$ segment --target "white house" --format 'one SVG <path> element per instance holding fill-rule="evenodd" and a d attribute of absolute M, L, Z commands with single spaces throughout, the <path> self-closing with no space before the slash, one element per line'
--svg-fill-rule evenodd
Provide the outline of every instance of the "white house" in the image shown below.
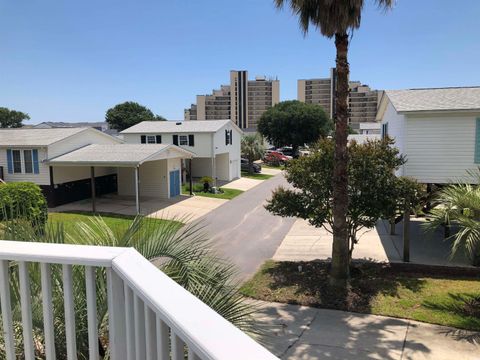
<path fill-rule="evenodd" d="M 229 181 L 240 176 L 241 157 L 240 152 L 240 145 L 242 132 L 231 120 L 210 120 L 206 121 L 148 121 L 137 124 L 121 132 L 126 143 L 141 144 L 174 144 L 195 154 L 192 160 L 192 177 L 210 176 L 215 179 Z"/>
<path fill-rule="evenodd" d="M 406 164 L 398 171 L 398 175 L 413 177 L 420 182 L 430 184 L 441 184 L 450 183 L 460 179 L 467 179 L 474 184 L 478 179 L 467 177 L 467 171 L 477 169 L 480 164 L 480 87 L 465 87 L 463 88 L 439 88 L 385 91 L 380 103 L 377 120 L 382 122 L 382 136 L 388 135 L 395 140 L 395 144 L 407 159 Z"/>
<path fill-rule="evenodd" d="M 73 201 L 88 198 L 95 200 L 96 195 L 115 192 L 121 195 L 136 196 L 138 209 L 140 196 L 164 198 L 174 197 L 181 193 L 181 181 L 180 177 L 181 161 L 192 157 L 193 153 L 173 145 L 158 145 L 152 146 L 144 145 L 124 144 L 118 139 L 92 128 L 53 128 L 51 129 L 0 129 L 0 177 L 7 182 L 29 181 L 39 185 L 47 198 L 48 205 L 52 207 Z"/>
<path fill-rule="evenodd" d="M 381 132 L 381 124 L 378 122 L 363 122 L 359 124 L 359 134 L 364 135 L 376 134 L 380 134 Z"/>

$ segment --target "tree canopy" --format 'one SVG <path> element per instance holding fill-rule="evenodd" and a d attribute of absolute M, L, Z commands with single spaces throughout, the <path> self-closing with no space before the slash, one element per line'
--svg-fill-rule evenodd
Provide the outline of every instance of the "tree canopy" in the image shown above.
<path fill-rule="evenodd" d="M 165 121 L 166 119 L 161 116 L 154 114 L 151 110 L 146 107 L 135 102 L 128 101 L 117 105 L 107 110 L 105 118 L 110 127 L 119 131 L 123 130 L 139 123 L 143 121 Z"/>
<path fill-rule="evenodd" d="M 29 115 L 25 113 L 18 111 L 8 109 L 4 107 L 0 107 L 0 128 L 18 128 L 23 126 L 22 122 L 30 119 Z"/>
<path fill-rule="evenodd" d="M 358 240 L 356 236 L 357 232 L 363 228 L 372 228 L 378 219 L 385 216 L 391 208 L 391 204 L 398 201 L 399 192 L 397 184 L 398 180 L 393 171 L 405 162 L 399 154 L 398 149 L 392 146 L 393 141 L 389 139 L 372 141 L 362 144 L 351 142 L 348 148 L 349 161 L 348 168 L 349 184 L 348 191 L 349 205 L 347 215 L 347 222 L 350 256 Z M 292 161 L 286 169 L 286 177 L 293 189 L 278 188 L 274 193 L 266 208 L 274 214 L 287 217 L 294 216 L 308 220 L 313 226 L 324 227 L 327 231 L 332 232 L 333 224 L 333 190 L 334 140 L 330 139 L 323 139 L 310 155 Z"/>
<path fill-rule="evenodd" d="M 308 104 L 294 100 L 281 102 L 269 109 L 262 115 L 258 125 L 258 130 L 269 142 L 278 147 L 285 146 L 292 146 L 295 152 L 301 146 L 318 141 L 319 139 L 328 135 L 332 129 L 332 123 L 320 105 Z"/>

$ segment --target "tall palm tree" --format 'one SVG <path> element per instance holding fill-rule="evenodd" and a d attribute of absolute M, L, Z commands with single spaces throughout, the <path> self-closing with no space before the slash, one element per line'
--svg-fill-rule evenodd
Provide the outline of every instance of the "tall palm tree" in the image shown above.
<path fill-rule="evenodd" d="M 262 143 L 262 137 L 258 134 L 248 134 L 243 136 L 241 140 L 241 151 L 242 155 L 249 161 L 249 173 L 253 175 L 253 164 L 255 160 L 261 159 L 264 154 L 265 149 Z"/>
<path fill-rule="evenodd" d="M 244 331 L 256 333 L 258 329 L 254 324 L 252 314 L 256 308 L 250 302 L 246 303 L 238 290 L 239 284 L 234 280 L 235 270 L 231 264 L 219 258 L 211 249 L 211 244 L 205 234 L 202 224 L 192 223 L 181 227 L 181 222 L 165 222 L 139 216 L 128 226 L 110 228 L 100 216 L 87 223 L 77 223 L 74 233 L 66 233 L 62 224 L 48 226 L 43 234 L 33 230 L 31 225 L 24 221 L 8 220 L 0 230 L 0 237 L 20 241 L 59 243 L 106 246 L 133 247 L 146 258 L 152 261 L 166 274 L 225 318 Z M 73 266 L 73 284 L 75 296 L 77 347 L 77 359 L 82 360 L 88 359 L 87 310 L 84 269 L 80 266 Z M 41 284 L 39 264 L 31 262 L 30 269 L 33 327 L 35 339 L 36 353 L 39 359 L 44 358 L 43 347 L 43 326 Z M 65 339 L 65 331 L 63 307 L 63 293 L 62 270 L 60 266 L 52 265 L 52 297 L 56 339 Z M 97 284 L 97 311 L 100 342 L 108 338 L 106 274 L 103 268 L 96 270 Z M 12 261 L 11 281 L 13 318 L 15 325 L 16 344 L 20 348 L 22 344 L 20 297 L 16 267 Z M 58 359 L 66 358 L 65 341 L 56 341 L 56 354 Z M 4 358 L 4 347 L 0 336 L 0 359 Z M 103 355 L 106 346 L 98 346 Z"/>
<path fill-rule="evenodd" d="M 298 15 L 300 26 L 305 35 L 308 31 L 311 24 L 323 35 L 329 38 L 335 38 L 337 83 L 335 110 L 335 156 L 333 188 L 333 213 L 334 217 L 331 280 L 332 285 L 343 287 L 346 286 L 349 276 L 348 245 L 347 217 L 348 201 L 347 188 L 348 184 L 347 169 L 348 104 L 349 84 L 349 66 L 348 59 L 349 33 L 360 27 L 361 16 L 365 1 L 361 0 L 274 0 L 276 7 L 281 8 L 287 3 L 294 14 Z M 387 9 L 393 6 L 395 0 L 374 0 L 380 8 Z"/>

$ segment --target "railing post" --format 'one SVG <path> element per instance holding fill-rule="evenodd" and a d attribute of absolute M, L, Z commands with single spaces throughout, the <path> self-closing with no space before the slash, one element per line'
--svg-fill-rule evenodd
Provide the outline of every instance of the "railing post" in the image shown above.
<path fill-rule="evenodd" d="M 10 290 L 9 271 L 9 265 L 7 260 L 0 260 L 0 301 L 2 314 L 3 332 L 4 343 L 6 356 L 7 360 L 15 360 L 16 357 L 15 352 L 15 346 L 13 330 L 13 326 L 11 306 Z"/>
<path fill-rule="evenodd" d="M 111 268 L 106 268 L 107 276 L 108 300 L 109 337 L 109 342 L 111 354 L 111 359 L 118 360 L 127 360 L 126 333 L 125 306 L 124 288 L 123 281 Z"/>

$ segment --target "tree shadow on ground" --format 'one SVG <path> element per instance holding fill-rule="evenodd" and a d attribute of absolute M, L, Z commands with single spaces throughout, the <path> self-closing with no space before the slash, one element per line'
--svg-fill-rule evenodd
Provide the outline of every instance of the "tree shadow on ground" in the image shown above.
<path fill-rule="evenodd" d="M 371 262 L 357 262 L 352 265 L 350 286 L 346 289 L 333 288 L 329 284 L 330 263 L 323 261 L 314 261 L 312 262 L 280 262 L 264 270 L 272 278 L 269 287 L 272 291 L 280 289 L 289 288 L 295 296 L 295 300 L 287 298 L 292 294 L 284 293 L 285 299 L 278 298 L 278 301 L 296 304 L 356 312 L 370 312 L 372 300 L 379 294 L 397 296 L 399 288 L 406 288 L 414 292 L 420 291 L 426 281 L 421 279 L 396 273 L 387 264 Z"/>

